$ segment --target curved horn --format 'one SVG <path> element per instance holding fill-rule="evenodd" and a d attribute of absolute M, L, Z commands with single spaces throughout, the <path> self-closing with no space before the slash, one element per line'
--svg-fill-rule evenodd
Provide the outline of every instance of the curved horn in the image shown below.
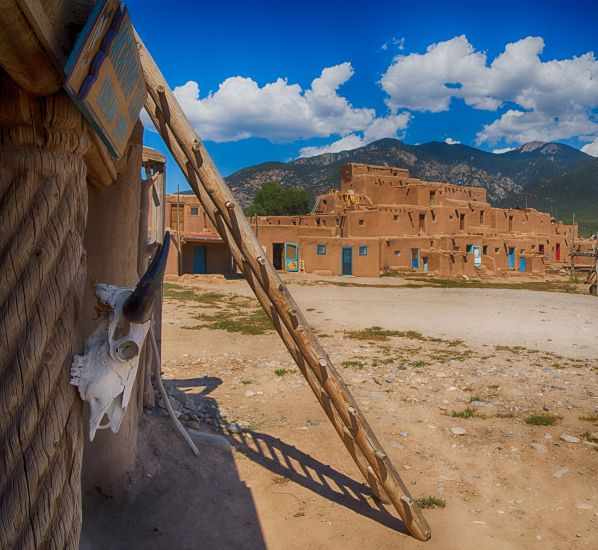
<path fill-rule="evenodd" d="M 160 248 L 156 253 L 144 275 L 142 276 L 133 292 L 126 301 L 123 306 L 123 314 L 125 318 L 131 322 L 140 324 L 150 320 L 155 299 L 159 294 L 163 278 L 170 245 L 170 233 L 166 231 L 163 242 Z"/>

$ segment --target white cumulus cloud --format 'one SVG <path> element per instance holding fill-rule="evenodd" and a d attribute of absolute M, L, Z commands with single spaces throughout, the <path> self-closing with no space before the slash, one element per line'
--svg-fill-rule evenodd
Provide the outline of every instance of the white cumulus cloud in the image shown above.
<path fill-rule="evenodd" d="M 509 147 L 506 147 L 502 148 L 493 149 L 492 152 L 492 153 L 497 154 L 501 154 L 509 152 L 514 150 L 514 148 Z"/>
<path fill-rule="evenodd" d="M 190 81 L 174 89 L 174 93 L 193 126 L 204 139 L 219 142 L 236 141 L 252 137 L 265 138 L 275 142 L 290 141 L 315 137 L 326 137 L 332 135 L 344 135 L 356 131 L 363 131 L 371 125 L 375 118 L 375 110 L 367 108 L 354 108 L 346 98 L 338 94 L 338 89 L 353 76 L 354 72 L 350 63 L 344 63 L 323 69 L 320 75 L 312 81 L 310 88 L 304 90 L 299 84 L 290 84 L 284 77 L 261 86 L 251 78 L 239 76 L 229 77 L 221 83 L 216 91 L 201 98 L 198 82 Z"/>
<path fill-rule="evenodd" d="M 505 105 L 513 106 L 496 120 L 483 128 L 477 135 L 477 143 L 495 143 L 502 139 L 507 142 L 518 143 L 534 140 L 548 141 L 583 136 L 598 136 L 598 124 L 592 110 L 598 108 L 598 62 L 592 52 L 565 59 L 544 61 L 539 57 L 545 47 L 542 37 L 528 37 L 506 45 L 504 51 L 490 62 L 485 52 L 477 51 L 465 36 L 458 36 L 446 41 L 431 44 L 425 52 L 397 56 L 382 77 L 380 83 L 388 95 L 387 104 L 393 112 L 401 108 L 417 111 L 439 112 L 448 110 L 454 98 L 461 99 L 472 108 L 494 111 Z"/>
<path fill-rule="evenodd" d="M 585 145 L 581 148 L 581 151 L 589 155 L 596 157 L 598 157 L 598 139 L 597 137 L 594 141 Z"/>
<path fill-rule="evenodd" d="M 397 115 L 389 115 L 386 117 L 375 118 L 369 126 L 360 135 L 353 133 L 347 135 L 327 145 L 321 146 L 314 146 L 304 147 L 300 149 L 299 157 L 308 157 L 315 156 L 326 153 L 332 153 L 359 148 L 377 140 L 390 137 L 394 138 L 402 136 L 402 131 L 406 129 L 410 121 L 411 115 L 405 111 Z"/>
<path fill-rule="evenodd" d="M 460 144 L 461 142 L 450 137 L 446 137 L 444 141 L 445 143 L 451 145 Z"/>

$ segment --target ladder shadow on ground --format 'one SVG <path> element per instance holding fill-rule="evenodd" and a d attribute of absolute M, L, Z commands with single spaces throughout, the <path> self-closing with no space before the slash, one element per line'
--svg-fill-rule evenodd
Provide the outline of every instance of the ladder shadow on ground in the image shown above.
<path fill-rule="evenodd" d="M 280 439 L 264 433 L 249 430 L 233 433 L 225 426 L 221 426 L 221 433 L 226 435 L 235 449 L 254 462 L 266 468 L 273 473 L 300 485 L 333 502 L 396 531 L 407 534 L 404 524 L 398 517 L 389 512 L 387 506 L 374 497 L 370 488 L 365 484 L 357 481 Z"/>
<path fill-rule="evenodd" d="M 208 395 L 223 381 L 215 377 L 205 376 L 200 378 L 168 380 L 169 393 L 187 403 L 188 408 L 208 412 L 212 422 L 212 428 L 219 434 L 225 437 L 238 452 L 275 474 L 306 488 L 322 497 L 398 532 L 408 534 L 404 524 L 394 513 L 392 505 L 385 505 L 373 496 L 371 489 L 365 483 L 359 482 L 280 439 L 259 431 L 241 429 L 235 424 L 230 424 L 222 418 L 217 400 Z M 339 453 L 346 452 L 339 440 Z M 205 387 L 201 391 L 197 391 L 199 386 Z"/>

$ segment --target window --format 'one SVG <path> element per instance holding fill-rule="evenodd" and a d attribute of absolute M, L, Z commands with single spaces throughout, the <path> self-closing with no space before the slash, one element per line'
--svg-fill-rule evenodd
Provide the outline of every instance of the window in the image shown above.
<path fill-rule="evenodd" d="M 395 221 L 399 221 L 399 216 L 398 214 L 394 214 L 393 216 L 393 220 Z"/>
<path fill-rule="evenodd" d="M 399 250 L 395 250 L 394 253 L 395 256 L 399 257 L 401 255 L 401 251 Z"/>
<path fill-rule="evenodd" d="M 191 207 L 191 215 L 194 216 L 198 216 L 199 214 L 199 208 L 197 207 Z"/>
<path fill-rule="evenodd" d="M 462 232 L 465 228 L 465 214 L 459 214 L 459 219 L 460 229 Z"/>
<path fill-rule="evenodd" d="M 367 256 L 368 254 L 368 248 L 366 245 L 362 245 L 360 246 L 359 247 L 359 256 Z"/>
<path fill-rule="evenodd" d="M 544 254 L 545 252 L 545 248 L 544 244 L 539 244 L 539 252 L 540 254 Z"/>
<path fill-rule="evenodd" d="M 483 225 L 485 222 L 485 213 L 482 209 L 480 212 L 480 225 Z"/>
<path fill-rule="evenodd" d="M 487 245 L 483 245 L 483 255 L 487 255 L 488 251 L 488 247 Z"/>
<path fill-rule="evenodd" d="M 436 222 L 436 214 L 434 210 L 431 210 L 432 221 L 435 222 Z"/>
<path fill-rule="evenodd" d="M 322 256 L 326 255 L 326 245 L 324 244 L 318 244 L 317 247 L 317 254 L 318 256 Z"/>
<path fill-rule="evenodd" d="M 358 222 L 360 226 L 363 226 L 365 224 L 365 220 L 363 219 L 359 219 L 359 222 Z"/>
<path fill-rule="evenodd" d="M 466 244 L 466 253 L 471 253 L 473 248 L 473 245 L 471 244 Z"/>

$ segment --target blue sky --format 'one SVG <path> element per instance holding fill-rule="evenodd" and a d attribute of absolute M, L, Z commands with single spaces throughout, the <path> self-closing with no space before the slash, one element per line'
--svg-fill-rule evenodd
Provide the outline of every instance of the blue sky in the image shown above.
<path fill-rule="evenodd" d="M 224 176 L 246 166 L 270 160 L 284 161 L 325 151 L 356 147 L 382 137 L 396 137 L 413 144 L 435 140 L 457 142 L 496 152 L 535 139 L 564 142 L 598 156 L 598 62 L 591 53 L 597 47 L 598 4 L 594 2 L 399 2 L 209 2 L 132 0 L 127 3 L 138 31 L 171 85 Z M 169 190 L 187 186 L 171 159 L 169 163 Z M 146 129 L 145 144 L 166 151 L 157 133 Z"/>

